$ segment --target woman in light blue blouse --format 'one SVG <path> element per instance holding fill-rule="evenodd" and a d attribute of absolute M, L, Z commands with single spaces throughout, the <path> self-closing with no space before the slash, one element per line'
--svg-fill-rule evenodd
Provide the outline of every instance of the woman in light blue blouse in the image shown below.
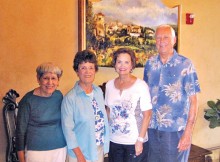
<path fill-rule="evenodd" d="M 87 50 L 79 52 L 75 55 L 73 68 L 79 78 L 75 85 L 67 94 L 64 98 L 62 103 L 61 110 L 63 132 L 67 142 L 69 162 L 104 162 L 104 154 L 108 153 L 109 149 L 109 133 L 108 122 L 104 102 L 103 93 L 101 89 L 93 84 L 96 72 L 98 71 L 98 68 L 95 54 Z"/>

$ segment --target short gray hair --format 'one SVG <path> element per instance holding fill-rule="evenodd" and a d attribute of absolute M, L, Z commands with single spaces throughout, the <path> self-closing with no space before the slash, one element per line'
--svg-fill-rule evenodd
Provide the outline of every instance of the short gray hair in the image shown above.
<path fill-rule="evenodd" d="M 44 75 L 42 74 L 48 73 L 52 73 L 56 74 L 59 79 L 62 75 L 63 71 L 60 67 L 56 65 L 51 62 L 45 62 L 47 63 L 43 63 L 39 65 L 36 69 L 38 79 L 39 79 Z"/>

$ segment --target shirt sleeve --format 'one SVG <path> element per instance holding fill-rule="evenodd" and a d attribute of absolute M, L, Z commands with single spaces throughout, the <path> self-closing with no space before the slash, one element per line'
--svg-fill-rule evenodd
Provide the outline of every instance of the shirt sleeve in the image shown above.
<path fill-rule="evenodd" d="M 189 65 L 186 71 L 187 71 L 186 75 L 184 79 L 184 88 L 188 96 L 194 95 L 195 94 L 199 92 L 200 92 L 200 88 L 198 79 L 197 74 L 195 68 L 191 62 L 192 61 L 188 61 L 189 63 Z"/>
<path fill-rule="evenodd" d="M 76 135 L 74 131 L 75 123 L 73 118 L 74 108 L 74 97 L 69 96 L 65 96 L 62 102 L 61 109 L 61 119 L 63 132 L 66 140 L 68 149 L 72 149 L 78 147 L 78 145 Z"/>
<path fill-rule="evenodd" d="M 25 150 L 26 142 L 25 144 L 27 129 L 29 118 L 29 113 L 30 107 L 27 101 L 26 97 L 23 97 L 21 101 L 19 102 L 17 119 L 16 130 L 16 147 L 17 151 Z"/>
<path fill-rule="evenodd" d="M 148 78 L 147 74 L 149 61 L 147 61 L 145 66 L 144 69 L 143 79 L 147 84 L 148 82 Z"/>
<path fill-rule="evenodd" d="M 140 87 L 141 91 L 140 107 L 142 111 L 146 111 L 147 110 L 152 109 L 151 97 L 150 94 L 148 85 L 143 81 L 140 82 L 142 83 Z"/>

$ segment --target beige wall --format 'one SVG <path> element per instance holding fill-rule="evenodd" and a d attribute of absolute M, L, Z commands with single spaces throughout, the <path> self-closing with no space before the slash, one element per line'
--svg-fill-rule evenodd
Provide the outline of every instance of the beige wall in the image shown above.
<path fill-rule="evenodd" d="M 12 88 L 18 91 L 21 96 L 38 85 L 35 76 L 35 68 L 40 62 L 50 61 L 58 63 L 64 70 L 64 74 L 61 80 L 59 89 L 66 93 L 73 85 L 77 78 L 72 69 L 72 60 L 74 55 L 78 49 L 78 38 L 77 17 L 78 15 L 77 0 L 68 0 L 38 1 L 22 0 L 18 1 L 6 0 L 8 1 L 0 0 L 0 72 L 1 76 L 0 85 L 0 98 L 2 98 L 8 90 Z M 219 29 L 220 23 L 219 0 L 194 0 L 193 2 L 190 0 L 164 0 L 163 2 L 170 7 L 176 5 L 181 4 L 180 25 L 181 30 L 180 33 L 181 36 L 180 53 L 190 58 L 195 64 L 198 74 L 201 86 L 202 92 L 199 96 L 199 113 L 193 136 L 193 143 L 204 147 L 208 148 L 220 145 L 220 128 L 208 129 L 208 123 L 203 117 L 207 100 L 220 98 L 220 77 L 219 62 L 220 40 L 219 42 L 220 34 Z M 97 85 L 116 76 L 114 69 L 108 68 L 100 68 L 95 81 Z M 6 138 L 2 121 L 0 123 L 0 161 L 4 161 L 5 157 Z M 194 25 L 185 25 L 185 12 L 191 12 L 195 14 L 195 21 Z M 134 71 L 135 76 L 142 78 L 143 70 L 139 68 Z M 1 108 L 3 103 L 0 103 Z M 2 120 L 2 114 L 0 118 Z"/>

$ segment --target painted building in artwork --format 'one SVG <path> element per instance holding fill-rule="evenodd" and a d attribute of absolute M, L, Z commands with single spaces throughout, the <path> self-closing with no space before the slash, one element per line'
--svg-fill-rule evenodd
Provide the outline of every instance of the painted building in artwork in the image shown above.
<path fill-rule="evenodd" d="M 105 38 L 105 23 L 104 16 L 105 18 L 104 14 L 100 13 L 96 14 L 94 16 L 94 21 L 95 25 L 94 30 L 94 35 L 99 39 L 103 38 L 104 36 Z"/>
<path fill-rule="evenodd" d="M 154 33 L 154 31 L 153 30 L 149 28 L 143 33 L 142 29 L 143 27 L 137 25 L 129 24 L 122 24 L 121 22 L 115 21 L 110 22 L 106 23 L 105 20 L 105 15 L 102 13 L 98 13 L 94 15 L 94 30 L 93 30 L 95 37 L 96 35 L 97 40 L 102 40 L 107 35 L 105 34 L 112 35 L 116 32 L 121 32 L 122 30 L 126 31 L 126 34 L 131 36 L 132 37 L 140 37 L 147 34 L 149 36 L 153 37 Z"/>
<path fill-rule="evenodd" d="M 141 34 L 141 26 L 133 25 L 129 25 L 127 28 L 127 34 L 129 34 L 131 36 L 135 37 L 139 37 Z"/>

